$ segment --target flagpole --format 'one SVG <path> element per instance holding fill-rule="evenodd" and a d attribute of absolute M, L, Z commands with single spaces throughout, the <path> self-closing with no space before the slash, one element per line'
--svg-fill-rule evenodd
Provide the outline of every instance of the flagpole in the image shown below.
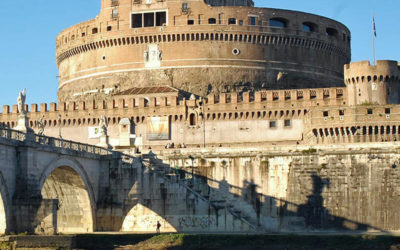
<path fill-rule="evenodd" d="M 373 41 L 373 65 L 376 65 L 376 61 L 375 46 L 375 42 L 376 30 L 374 16 L 374 12 L 372 16 L 373 17 L 372 20 L 372 25 L 373 33 L 372 31 Z"/>

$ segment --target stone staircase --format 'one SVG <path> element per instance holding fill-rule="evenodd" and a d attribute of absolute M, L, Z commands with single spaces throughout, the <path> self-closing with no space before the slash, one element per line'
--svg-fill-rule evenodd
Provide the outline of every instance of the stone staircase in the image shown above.
<path fill-rule="evenodd" d="M 143 166 L 156 173 L 166 181 L 171 182 L 177 182 L 181 185 L 188 191 L 195 196 L 211 205 L 213 207 L 219 209 L 226 209 L 234 218 L 239 220 L 247 226 L 251 231 L 260 232 L 261 228 L 259 227 L 255 209 L 248 203 L 241 198 L 234 195 L 229 192 L 224 192 L 210 186 L 206 183 L 196 178 L 194 180 L 182 178 L 179 174 L 161 159 L 155 159 L 146 155 L 142 155 L 142 162 Z"/>

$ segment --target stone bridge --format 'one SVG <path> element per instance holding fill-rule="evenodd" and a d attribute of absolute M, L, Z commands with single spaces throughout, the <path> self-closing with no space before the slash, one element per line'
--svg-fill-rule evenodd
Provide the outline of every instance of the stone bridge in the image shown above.
<path fill-rule="evenodd" d="M 69 233 L 83 233 L 101 231 L 155 232 L 157 222 L 162 223 L 161 232 L 250 232 L 359 231 L 380 231 L 388 232 L 400 230 L 400 217 L 397 209 L 400 205 L 400 143 L 396 142 L 376 144 L 350 145 L 343 147 L 294 148 L 264 149 L 233 149 L 223 148 L 166 150 L 157 153 L 151 152 L 136 157 L 99 147 L 2 128 L 0 134 L 0 232 L 24 232 L 42 234 Z"/>
<path fill-rule="evenodd" d="M 108 167 L 113 158 L 113 152 L 102 148 L 59 139 L 24 133 L 8 129 L 0 129 L 0 190 L 1 194 L 0 211 L 1 231 L 48 233 L 61 232 L 92 232 L 95 228 L 96 224 L 95 220 L 96 202 L 99 198 L 100 182 L 101 176 Z M 120 156 L 114 156 L 117 160 Z"/>
<path fill-rule="evenodd" d="M 223 231 L 235 229 L 248 230 L 252 227 L 245 220 L 226 211 L 223 217 L 218 217 L 222 212 L 216 207 L 185 184 L 168 175 L 163 168 L 151 166 L 149 157 L 145 159 L 130 156 L 103 148 L 50 137 L 36 135 L 31 133 L 24 133 L 6 128 L 0 128 L 0 232 L 24 232 L 42 234 L 69 233 L 84 233 L 98 231 L 151 231 L 155 233 L 157 221 L 162 222 L 162 231 Z"/>

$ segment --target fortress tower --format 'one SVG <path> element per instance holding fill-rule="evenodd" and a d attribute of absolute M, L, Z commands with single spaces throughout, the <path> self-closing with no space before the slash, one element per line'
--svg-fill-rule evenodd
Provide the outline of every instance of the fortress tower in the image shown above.
<path fill-rule="evenodd" d="M 392 61 L 384 60 L 382 61 L 377 61 L 377 65 L 370 65 L 369 61 L 364 61 L 351 63 L 344 66 L 345 78 L 345 82 L 347 86 L 348 96 L 348 104 L 352 106 L 354 105 L 371 104 L 396 104 L 400 103 L 399 89 L 400 81 L 400 66 L 397 61 Z"/>
<path fill-rule="evenodd" d="M 263 89 L 276 89 L 343 86 L 343 65 L 350 62 L 350 31 L 342 24 L 328 18 L 296 11 L 262 8 L 254 8 L 252 0 L 102 0 L 100 14 L 94 19 L 80 23 L 61 32 L 57 37 L 57 63 L 60 75 L 58 96 L 60 102 L 111 98 L 113 94 L 135 87 L 144 87 L 166 85 L 202 96 L 213 93 L 252 91 Z"/>

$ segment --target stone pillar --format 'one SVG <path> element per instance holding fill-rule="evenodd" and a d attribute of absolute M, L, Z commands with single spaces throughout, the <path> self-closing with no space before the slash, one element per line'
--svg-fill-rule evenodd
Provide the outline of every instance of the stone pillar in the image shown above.
<path fill-rule="evenodd" d="M 34 173 L 37 169 L 33 167 L 36 163 L 35 160 L 36 150 L 28 146 L 19 146 L 16 151 L 16 186 L 14 194 L 12 198 L 12 219 L 13 223 L 11 230 L 17 233 L 25 232 L 29 233 L 48 234 L 55 234 L 57 227 L 57 216 L 58 200 L 42 200 L 39 179 Z"/>

